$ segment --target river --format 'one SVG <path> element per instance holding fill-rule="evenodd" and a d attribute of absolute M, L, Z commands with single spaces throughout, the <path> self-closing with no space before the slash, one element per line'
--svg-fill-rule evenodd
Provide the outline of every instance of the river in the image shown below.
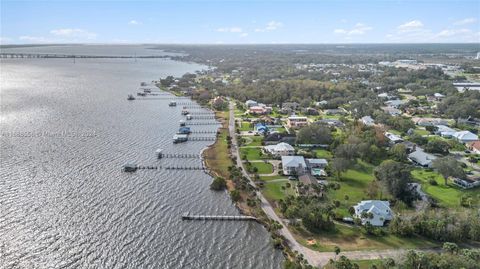
<path fill-rule="evenodd" d="M 200 165 L 199 159 L 156 159 L 155 150 L 161 148 L 168 153 L 198 153 L 212 141 L 191 141 L 181 144 L 172 144 L 172 137 L 178 128 L 182 106 L 169 107 L 167 98 L 159 99 L 126 101 L 127 94 L 136 92 L 141 81 L 152 81 L 168 75 L 179 76 L 205 67 L 197 64 L 178 62 L 167 59 L 78 59 L 73 63 L 72 59 L 2 59 L 0 63 L 1 90 L 0 247 L 0 268 L 280 268 L 283 260 L 282 253 L 273 248 L 268 232 L 259 224 L 252 222 L 181 221 L 181 215 L 185 212 L 200 214 L 239 214 L 226 193 L 210 191 L 209 186 L 212 178 L 201 171 L 167 170 L 140 170 L 135 173 L 122 173 L 121 166 L 126 162 L 148 165 Z M 107 55 L 151 55 L 164 53 L 144 46 L 91 46 L 57 46 L 2 49 L 2 51 Z M 192 130 L 214 130 L 216 125 L 194 126 Z"/>

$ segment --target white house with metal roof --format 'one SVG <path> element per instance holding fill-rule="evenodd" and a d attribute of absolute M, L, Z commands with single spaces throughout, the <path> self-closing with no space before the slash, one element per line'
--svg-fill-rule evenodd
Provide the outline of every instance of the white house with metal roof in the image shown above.
<path fill-rule="evenodd" d="M 384 226 L 385 221 L 393 220 L 393 215 L 388 201 L 376 200 L 365 200 L 358 203 L 357 205 L 353 206 L 355 212 L 354 216 L 361 219 L 362 224 L 365 225 L 367 222 L 374 226 Z M 365 217 L 362 213 L 366 213 L 371 216 Z"/>
<path fill-rule="evenodd" d="M 268 153 L 272 154 L 274 156 L 284 156 L 293 155 L 295 154 L 295 150 L 291 145 L 284 142 L 282 142 L 275 145 L 268 145 L 264 147 L 264 150 Z"/>
<path fill-rule="evenodd" d="M 424 151 L 421 147 L 416 147 L 416 150 L 409 154 L 408 157 L 409 160 L 418 165 L 424 167 L 431 167 L 433 162 L 437 157 L 431 154 L 424 152 Z"/>
<path fill-rule="evenodd" d="M 286 175 L 300 175 L 304 174 L 307 168 L 304 157 L 302 156 L 282 156 L 282 166 L 283 174 Z"/>
<path fill-rule="evenodd" d="M 452 136 L 462 143 L 466 143 L 475 141 L 479 139 L 478 136 L 469 131 L 461 131 L 454 133 Z"/>

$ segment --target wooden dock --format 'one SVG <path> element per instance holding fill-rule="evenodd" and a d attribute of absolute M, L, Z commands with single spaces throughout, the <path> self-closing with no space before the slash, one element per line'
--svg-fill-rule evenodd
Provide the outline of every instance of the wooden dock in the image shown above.
<path fill-rule="evenodd" d="M 206 220 L 219 221 L 258 221 L 257 218 L 250 216 L 236 215 L 238 216 L 232 215 L 192 215 L 188 212 L 182 215 L 182 220 L 201 220 L 208 221 Z"/>
<path fill-rule="evenodd" d="M 201 166 L 195 166 L 181 165 L 171 166 L 173 165 L 168 166 L 142 165 L 134 165 L 132 164 L 127 167 L 123 166 L 122 171 L 127 172 L 135 172 L 139 170 L 162 170 L 160 169 L 169 170 L 200 170 L 205 171 L 206 169 L 203 165 Z"/>
<path fill-rule="evenodd" d="M 198 122 L 188 122 L 187 121 L 186 126 L 199 125 L 219 125 L 222 123 L 218 122 L 207 121 L 201 122 L 202 121 Z"/>

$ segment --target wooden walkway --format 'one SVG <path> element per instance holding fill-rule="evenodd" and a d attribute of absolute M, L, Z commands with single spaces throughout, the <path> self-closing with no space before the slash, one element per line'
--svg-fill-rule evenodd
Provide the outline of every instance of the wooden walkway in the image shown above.
<path fill-rule="evenodd" d="M 182 220 L 205 220 L 224 221 L 258 221 L 257 218 L 250 216 L 236 215 L 238 216 L 230 215 L 192 215 L 188 212 L 182 215 Z"/>

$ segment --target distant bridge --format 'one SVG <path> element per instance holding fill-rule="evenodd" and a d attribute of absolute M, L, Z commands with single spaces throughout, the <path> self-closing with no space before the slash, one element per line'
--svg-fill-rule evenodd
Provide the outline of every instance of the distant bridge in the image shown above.
<path fill-rule="evenodd" d="M 122 56 L 118 55 L 82 55 L 62 54 L 58 54 L 36 53 L 0 53 L 0 58 L 71 58 L 75 59 L 86 58 L 110 58 L 131 59 L 135 59 L 140 58 L 138 59 L 161 58 L 168 58 L 171 56 L 161 55 L 145 55 L 139 56 L 133 55 L 126 55 Z"/>

